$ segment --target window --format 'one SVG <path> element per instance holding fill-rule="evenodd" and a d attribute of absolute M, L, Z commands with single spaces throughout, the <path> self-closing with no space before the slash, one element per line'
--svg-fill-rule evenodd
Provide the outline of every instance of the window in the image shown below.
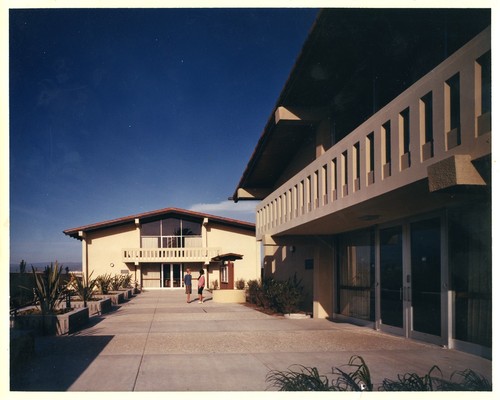
<path fill-rule="evenodd" d="M 221 283 L 228 283 L 228 268 L 227 264 L 223 264 L 225 265 L 221 266 L 220 275 Z"/>
<path fill-rule="evenodd" d="M 340 262 L 338 274 L 339 276 L 338 304 L 339 308 L 338 312 L 343 315 L 366 320 L 373 321 L 375 313 L 374 288 L 375 255 L 374 236 L 373 231 L 362 231 L 343 235 L 340 241 Z"/>
<path fill-rule="evenodd" d="M 178 218 L 167 218 L 159 220 L 145 223 L 141 225 L 141 246 L 151 248 L 155 247 L 168 248 L 197 247 L 202 247 L 201 242 L 201 223 L 193 221 L 185 220 Z"/>

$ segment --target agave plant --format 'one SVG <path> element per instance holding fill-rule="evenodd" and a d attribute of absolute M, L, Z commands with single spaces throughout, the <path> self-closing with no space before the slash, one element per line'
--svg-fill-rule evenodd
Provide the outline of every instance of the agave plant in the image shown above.
<path fill-rule="evenodd" d="M 327 377 L 319 374 L 318 369 L 314 367 L 307 367 L 300 365 L 293 365 L 286 371 L 280 371 L 274 370 L 269 372 L 266 377 L 266 382 L 268 382 L 271 387 L 276 387 L 280 391 L 331 391 L 336 389 L 330 385 Z"/>
<path fill-rule="evenodd" d="M 128 274 L 126 275 L 124 275 L 122 279 L 121 285 L 123 288 L 127 288 L 131 287 L 132 277 L 132 275 Z"/>
<path fill-rule="evenodd" d="M 269 372 L 266 377 L 266 381 L 281 391 L 374 391 L 374 386 L 371 379 L 369 368 L 362 357 L 356 355 L 351 357 L 347 365 L 343 366 L 354 370 L 347 372 L 339 368 L 333 368 L 332 373 L 338 378 L 330 380 L 324 375 L 320 375 L 317 368 L 300 366 L 297 372 L 297 365 L 291 367 L 286 371 L 280 371 L 274 370 Z M 434 365 L 423 377 L 415 373 L 399 374 L 397 380 L 384 379 L 378 390 L 383 391 L 492 391 L 492 385 L 485 377 L 469 369 L 454 372 L 448 380 L 444 379 L 438 366 Z"/>
<path fill-rule="evenodd" d="M 96 278 L 91 280 L 92 272 L 86 279 L 84 275 L 80 278 L 73 274 L 71 274 L 71 280 L 69 286 L 76 292 L 79 297 L 84 303 L 84 307 L 87 307 L 87 302 L 91 300 L 98 283 Z"/>
<path fill-rule="evenodd" d="M 43 274 L 37 274 L 35 270 L 32 266 L 32 272 L 34 276 L 35 286 L 33 289 L 35 299 L 39 304 L 42 314 L 52 314 L 58 306 L 63 300 L 66 289 L 62 283 L 61 274 L 62 266 L 58 266 L 56 261 L 54 266 L 51 262 L 50 266 L 45 267 Z"/>
<path fill-rule="evenodd" d="M 110 274 L 105 274 L 103 275 L 99 275 L 96 279 L 96 284 L 101 294 L 108 294 L 109 290 L 110 290 L 111 282 L 112 278 Z"/>
<path fill-rule="evenodd" d="M 335 386 L 336 386 L 337 390 L 344 391 L 373 391 L 373 386 L 369 369 L 364 360 L 361 356 L 356 355 L 351 357 L 347 365 L 349 367 L 355 367 L 354 371 L 348 373 L 338 368 L 333 368 L 333 373 L 338 376 Z"/>
<path fill-rule="evenodd" d="M 442 373 L 438 366 L 434 365 L 429 371 L 429 372 L 421 376 L 416 373 L 406 373 L 402 375 L 398 374 L 398 380 L 383 379 L 381 390 L 388 391 L 430 391 L 439 390 L 439 386 L 435 386 L 437 382 L 444 382 L 442 379 Z M 435 371 L 440 373 L 440 378 L 432 376 Z"/>
<path fill-rule="evenodd" d="M 122 287 L 123 281 L 123 276 L 118 274 L 116 274 L 116 275 L 110 278 L 110 286 L 111 290 L 116 291 L 117 291 Z"/>

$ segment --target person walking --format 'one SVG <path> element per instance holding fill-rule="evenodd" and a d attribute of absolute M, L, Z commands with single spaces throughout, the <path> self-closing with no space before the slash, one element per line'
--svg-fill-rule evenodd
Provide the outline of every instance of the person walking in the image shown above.
<path fill-rule="evenodd" d="M 198 279 L 198 295 L 199 299 L 198 303 L 203 303 L 203 292 L 205 285 L 205 279 L 204 272 L 203 268 L 201 269 L 200 270 L 200 275 Z"/>
<path fill-rule="evenodd" d="M 185 292 L 187 296 L 187 303 L 190 303 L 190 298 L 192 291 L 192 278 L 190 268 L 187 268 L 186 273 L 184 277 Z"/>

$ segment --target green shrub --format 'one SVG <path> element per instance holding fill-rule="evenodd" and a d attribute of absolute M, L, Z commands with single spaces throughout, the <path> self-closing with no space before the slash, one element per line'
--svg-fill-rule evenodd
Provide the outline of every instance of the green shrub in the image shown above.
<path fill-rule="evenodd" d="M 257 304 L 258 293 L 261 289 L 261 284 L 259 280 L 249 280 L 247 283 L 246 296 L 249 303 L 253 304 Z"/>
<path fill-rule="evenodd" d="M 244 279 L 240 279 L 236 281 L 235 284 L 236 289 L 243 290 L 245 287 L 245 281 Z"/>
<path fill-rule="evenodd" d="M 285 281 L 277 280 L 272 277 L 265 277 L 262 281 L 252 280 L 248 281 L 247 296 L 249 302 L 263 308 L 268 309 L 280 313 L 291 313 L 299 310 L 303 299 L 303 287 L 300 281 L 295 274 L 294 277 L 290 278 Z"/>

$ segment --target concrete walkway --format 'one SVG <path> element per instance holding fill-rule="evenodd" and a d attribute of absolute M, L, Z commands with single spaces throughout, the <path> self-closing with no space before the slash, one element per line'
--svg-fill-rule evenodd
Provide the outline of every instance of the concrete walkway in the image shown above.
<path fill-rule="evenodd" d="M 329 374 L 333 367 L 343 367 L 353 354 L 362 356 L 369 367 L 374 382 L 379 383 L 385 378 L 396 379 L 398 374 L 409 372 L 426 373 L 434 365 L 438 365 L 447 379 L 453 371 L 470 368 L 491 380 L 492 361 L 468 354 L 413 341 L 350 325 L 315 319 L 296 320 L 267 315 L 243 305 L 214 303 L 207 291 L 207 301 L 200 305 L 196 300 L 187 305 L 183 291 L 169 291 L 151 290 L 140 294 L 108 314 L 90 319 L 92 324 L 82 331 L 65 337 L 41 337 L 36 339 L 36 357 L 28 362 L 22 376 L 11 376 L 11 390 L 16 391 L 256 391 L 274 390 L 266 381 L 266 374 L 271 370 L 285 370 L 293 364 L 319 368 L 320 374 Z"/>

